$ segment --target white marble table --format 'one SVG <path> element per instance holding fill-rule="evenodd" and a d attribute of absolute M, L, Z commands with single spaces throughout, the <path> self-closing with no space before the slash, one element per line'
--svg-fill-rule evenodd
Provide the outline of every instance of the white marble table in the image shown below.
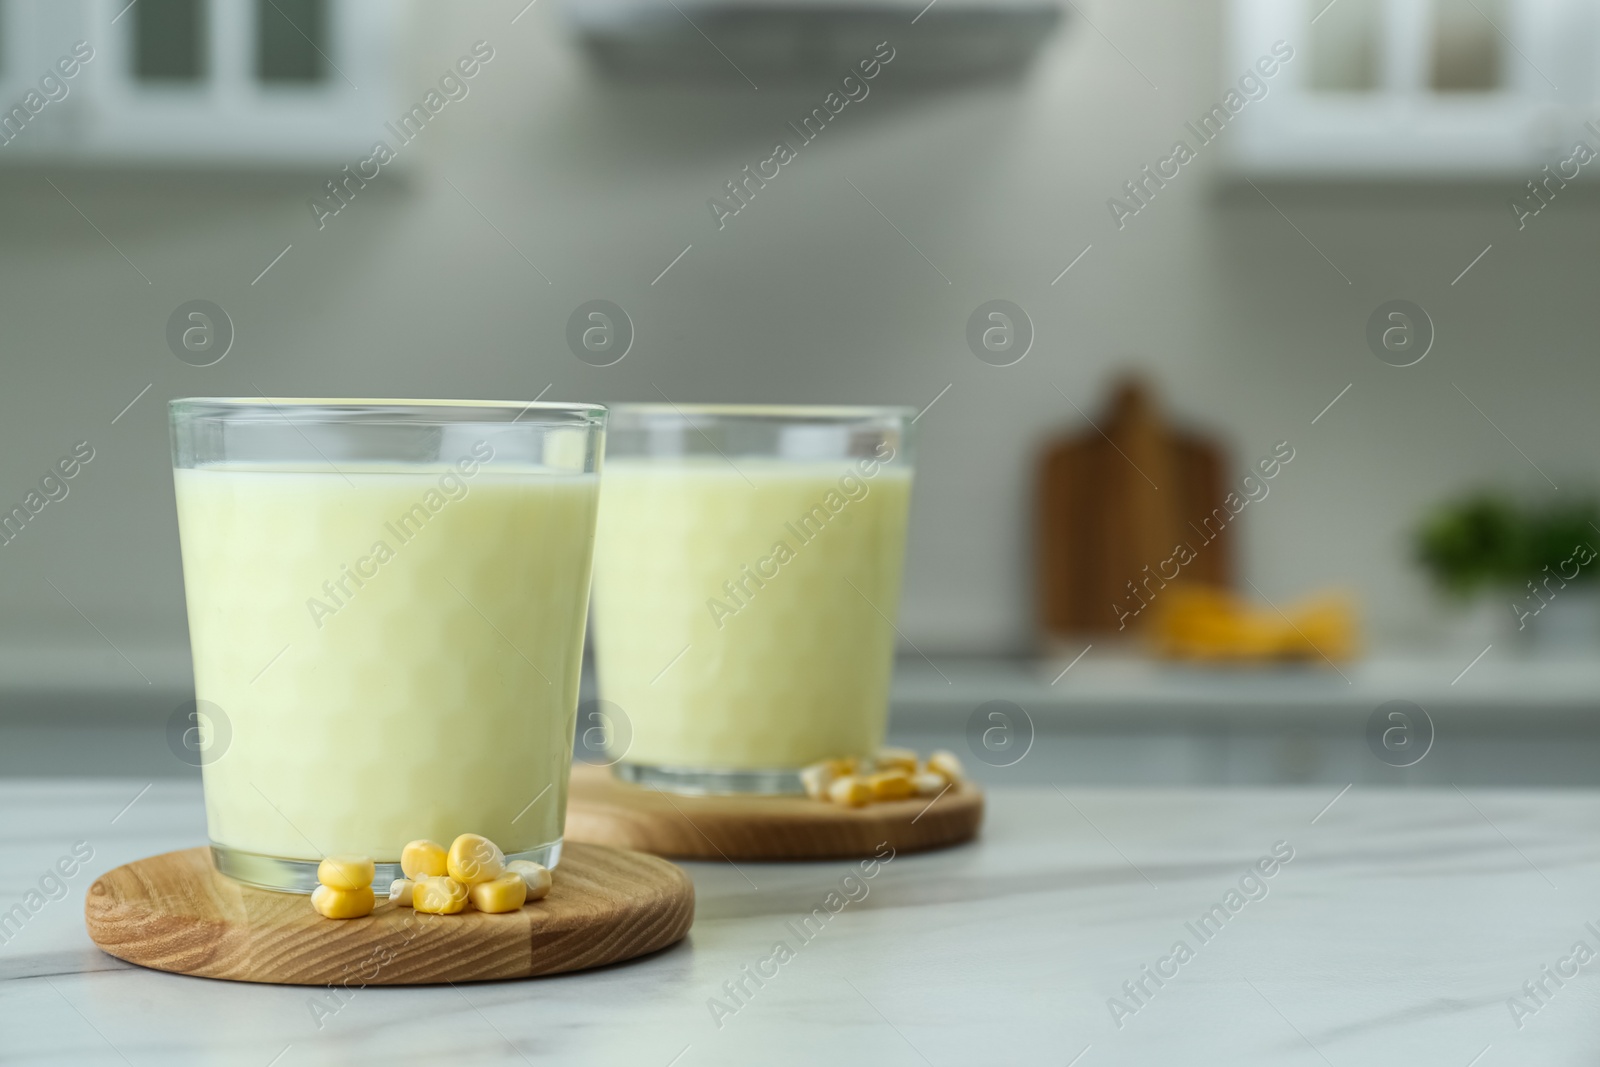
<path fill-rule="evenodd" d="M 1333 790 L 1182 791 L 995 790 L 982 842 L 942 854 L 897 857 L 851 891 L 857 896 L 803 944 L 791 928 L 855 869 L 850 863 L 690 865 L 699 892 L 697 922 L 687 942 L 648 959 L 587 974 L 485 986 L 359 989 L 319 1026 L 311 989 L 220 983 L 139 970 L 97 952 L 82 928 L 82 896 L 95 874 L 125 861 L 202 841 L 199 789 L 186 784 L 99 781 L 0 782 L 0 917 L 81 840 L 94 850 L 85 867 L 0 945 L 0 1064 L 216 1064 L 580 1063 L 694 1067 L 701 1064 L 1244 1064 L 1413 1065 L 1594 1064 L 1600 1051 L 1600 961 L 1559 983 L 1548 977 L 1580 942 L 1600 953 L 1600 797 L 1592 793 L 1411 791 Z M 796 951 L 740 1005 L 723 988 L 770 956 L 780 939 Z M 1226 895 L 1276 843 L 1289 862 L 1231 902 Z M 1205 941 L 1192 927 L 1215 904 L 1238 907 Z M 1115 1023 L 1108 998 L 1139 1009 Z M 1177 972 L 1157 987 L 1144 966 Z M 711 998 L 738 1010 L 714 1021 Z M 1516 995 L 1529 1010 L 1516 1020 L 1507 1001 Z M 1542 981 L 1547 991 L 1529 999 L 1523 983 Z M 1180 940 L 1192 955 L 1181 962 L 1169 955 Z M 1144 978 L 1139 1002 L 1122 987 Z"/>

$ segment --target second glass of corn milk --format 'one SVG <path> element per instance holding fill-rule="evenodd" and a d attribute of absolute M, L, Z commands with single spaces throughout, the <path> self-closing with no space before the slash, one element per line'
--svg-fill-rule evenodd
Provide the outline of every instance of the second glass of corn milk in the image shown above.
<path fill-rule="evenodd" d="M 612 405 L 597 537 L 594 613 L 596 667 L 609 756 L 622 780 L 689 793 L 799 793 L 798 769 L 824 758 L 872 755 L 884 740 L 913 468 L 910 408 Z"/>
<path fill-rule="evenodd" d="M 462 832 L 485 834 L 511 856 L 555 866 L 560 855 L 590 579 L 605 413 L 602 406 L 461 401 L 245 399 L 177 399 L 171 406 L 175 486 L 197 700 L 196 722 L 209 746 L 201 758 L 209 836 L 218 869 L 242 881 L 274 889 L 309 892 L 322 856 L 351 852 L 376 860 L 380 893 L 397 874 L 401 847 L 419 837 L 447 843 Z"/>

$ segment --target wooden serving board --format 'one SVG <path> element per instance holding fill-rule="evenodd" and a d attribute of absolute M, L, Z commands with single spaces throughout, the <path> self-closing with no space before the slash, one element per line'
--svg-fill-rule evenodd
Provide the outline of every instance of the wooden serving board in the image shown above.
<path fill-rule="evenodd" d="M 91 938 L 106 953 L 145 967 L 202 977 L 292 985 L 403 985 L 519 978 L 581 970 L 632 958 L 669 946 L 686 936 L 694 916 L 694 885 L 683 870 L 657 857 L 600 846 L 567 843 L 549 895 L 513 913 L 429 915 L 384 902 L 369 917 L 347 920 L 326 920 L 313 911 L 308 896 L 259 890 L 216 873 L 207 847 L 162 854 L 117 868 L 97 879 L 86 896 L 86 921 Z"/>
<path fill-rule="evenodd" d="M 1039 459 L 1035 515 L 1038 616 L 1046 641 L 1076 653 L 1086 635 L 1128 636 L 1150 618 L 1141 607 L 1169 580 L 1228 587 L 1233 583 L 1232 546 L 1235 531 L 1223 506 L 1230 487 L 1226 449 L 1210 437 L 1178 428 L 1166 420 L 1151 389 L 1134 377 L 1118 381 L 1109 408 L 1087 427 L 1049 443 Z M 1173 560 L 1180 543 L 1193 554 L 1182 566 Z"/>
<path fill-rule="evenodd" d="M 871 856 L 885 843 L 902 853 L 946 847 L 970 840 L 977 834 L 983 815 L 983 791 L 966 782 L 931 802 L 927 798 L 881 803 L 853 809 L 800 796 L 687 796 L 649 789 L 616 780 L 608 768 L 574 764 L 570 781 L 565 840 L 617 846 L 674 857 L 715 860 L 806 860 Z"/>

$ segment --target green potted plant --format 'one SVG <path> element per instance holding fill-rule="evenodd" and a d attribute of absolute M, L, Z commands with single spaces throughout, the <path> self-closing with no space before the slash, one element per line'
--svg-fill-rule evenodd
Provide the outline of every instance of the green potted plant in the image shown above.
<path fill-rule="evenodd" d="M 1480 493 L 1436 507 L 1423 521 L 1416 536 L 1417 557 L 1439 588 L 1463 601 L 1494 588 L 1515 585 L 1523 573 L 1527 550 L 1528 529 L 1524 517 L 1514 503 L 1498 494 Z"/>
<path fill-rule="evenodd" d="M 1558 652 L 1593 646 L 1600 641 L 1600 508 L 1591 497 L 1538 506 L 1521 505 L 1504 494 L 1483 491 L 1437 506 L 1418 527 L 1415 538 L 1416 558 L 1457 609 L 1457 628 L 1474 643 L 1524 639 L 1539 651 Z"/>
<path fill-rule="evenodd" d="M 1591 498 L 1545 506 L 1528 514 L 1523 567 L 1512 608 L 1519 629 L 1528 631 L 1537 650 L 1557 654 L 1592 648 L 1600 641 L 1600 528 L 1596 521 L 1600 511 Z"/>

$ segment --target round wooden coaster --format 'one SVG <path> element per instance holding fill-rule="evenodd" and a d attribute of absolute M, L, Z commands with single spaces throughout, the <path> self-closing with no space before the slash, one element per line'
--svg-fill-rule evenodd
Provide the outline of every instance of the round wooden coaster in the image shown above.
<path fill-rule="evenodd" d="M 581 970 L 632 958 L 669 946 L 686 936 L 694 916 L 694 887 L 686 872 L 664 860 L 635 852 L 568 842 L 548 896 L 509 914 L 429 915 L 384 902 L 369 917 L 347 920 L 327 920 L 313 912 L 308 896 L 265 891 L 238 883 L 214 871 L 208 848 L 196 848 L 147 858 L 112 870 L 92 884 L 86 900 L 86 921 L 91 938 L 106 953 L 145 967 L 203 977 L 280 984 L 313 985 L 402 985 L 518 978 Z"/>
<path fill-rule="evenodd" d="M 618 781 L 606 767 L 573 765 L 564 839 L 624 847 L 678 858 L 745 860 L 807 860 L 871 856 L 885 843 L 902 853 L 946 847 L 966 841 L 976 836 L 983 817 L 984 794 L 976 785 L 964 782 L 931 802 L 925 798 L 876 804 L 854 809 L 801 797 L 725 796 L 686 796 L 649 789 Z"/>

